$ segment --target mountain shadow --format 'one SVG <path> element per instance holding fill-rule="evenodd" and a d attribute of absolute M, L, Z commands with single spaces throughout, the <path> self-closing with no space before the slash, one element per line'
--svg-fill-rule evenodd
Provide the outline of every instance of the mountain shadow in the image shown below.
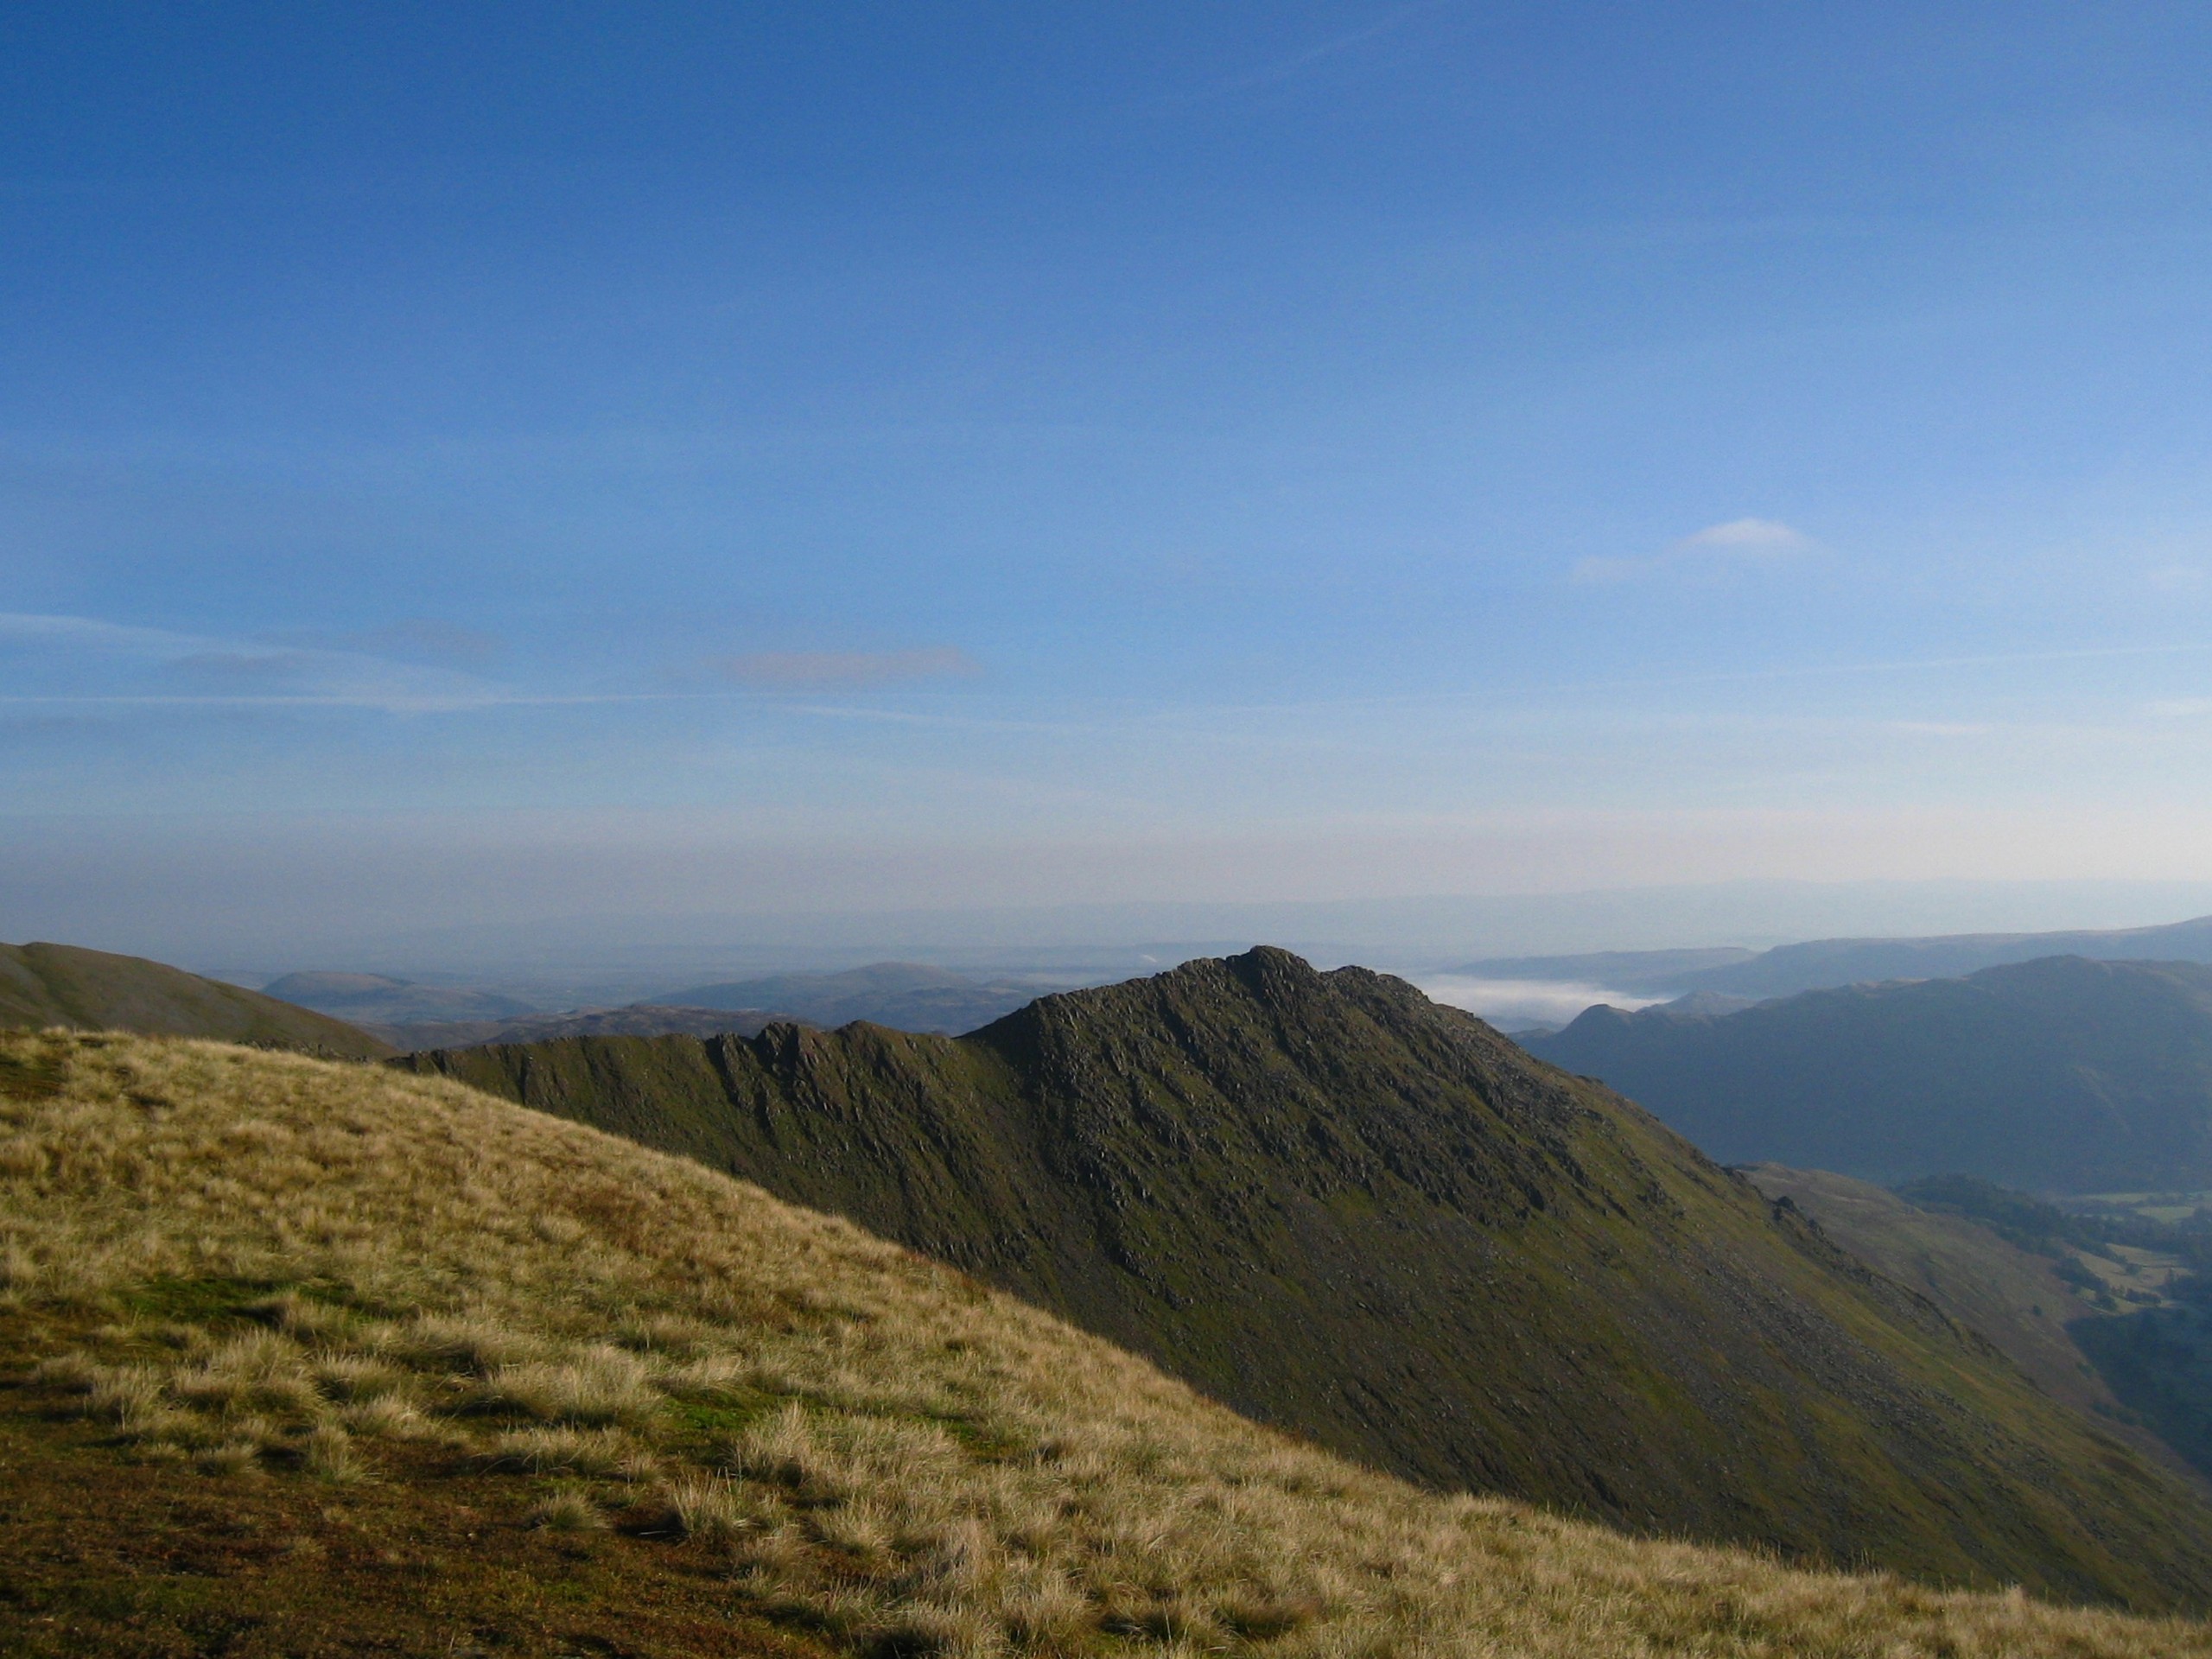
<path fill-rule="evenodd" d="M 753 1039 L 596 1038 L 416 1055 L 401 1062 L 697 1159 L 954 1263 L 1154 1359 L 1242 1411 L 1429 1484 L 1508 1493 L 1633 1528 L 1769 1546 L 1797 1559 L 1878 1564 L 1942 1580 L 2025 1583 L 2060 1595 L 2203 1600 L 2212 1584 L 2212 1515 L 2184 1483 L 2041 1393 L 1997 1351 L 1607 1090 L 1537 1064 L 1476 1019 L 1364 969 L 1320 973 L 1284 951 L 1263 949 L 1119 985 L 1048 997 L 958 1040 L 855 1026 L 829 1033 L 776 1026 Z"/>

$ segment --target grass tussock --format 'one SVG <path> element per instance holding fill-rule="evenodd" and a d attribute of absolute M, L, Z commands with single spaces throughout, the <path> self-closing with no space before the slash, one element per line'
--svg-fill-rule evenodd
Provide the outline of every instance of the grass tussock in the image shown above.
<path fill-rule="evenodd" d="M 556 1532 L 581 1533 L 604 1530 L 607 1526 L 607 1518 L 589 1491 L 569 1489 L 555 1491 L 534 1505 L 524 1517 L 527 1524 Z"/>
<path fill-rule="evenodd" d="M 1891 1577 L 1794 1572 L 1752 1554 L 1630 1540 L 1505 1501 L 1427 1494 L 1296 1445 L 1233 1416 L 1129 1356 L 832 1218 L 796 1210 L 703 1169 L 440 1082 L 208 1044 L 54 1034 L 0 1038 L 0 1057 L 55 1085 L 0 1096 L 0 1304 L 86 1333 L 44 1359 L 30 1382 L 143 1457 L 193 1463 L 212 1478 L 362 1481 L 424 1466 L 505 1472 L 515 1524 L 582 1533 L 608 1527 L 721 1575 L 743 1606 L 843 1651 L 877 1656 L 1259 1652 L 1294 1659 L 1684 1655 L 1881 1659 L 2212 1655 L 2207 1627 L 1912 1585 Z"/>

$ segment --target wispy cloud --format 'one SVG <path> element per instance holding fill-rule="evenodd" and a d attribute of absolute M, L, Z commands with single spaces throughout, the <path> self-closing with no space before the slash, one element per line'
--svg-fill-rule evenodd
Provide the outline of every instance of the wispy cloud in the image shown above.
<path fill-rule="evenodd" d="M 722 677 L 740 685 L 764 690 L 813 690 L 862 687 L 917 679 L 975 676 L 982 670 L 964 652 L 950 646 L 876 653 L 778 652 L 753 653 L 717 660 L 712 666 Z"/>
<path fill-rule="evenodd" d="M 497 658 L 505 650 L 505 641 L 494 634 L 417 616 L 374 629 L 349 632 L 296 632 L 277 636 L 284 644 L 435 664 L 458 668 L 480 668 Z"/>
<path fill-rule="evenodd" d="M 491 681 L 447 664 L 493 654 L 501 644 L 493 638 L 417 622 L 355 634 L 320 633 L 244 639 L 124 625 L 79 616 L 0 613 L 0 705 L 348 708 L 416 714 L 512 707 L 708 701 L 763 691 L 835 692 L 910 681 L 975 676 L 982 671 L 975 660 L 956 647 L 933 647 L 882 652 L 763 652 L 721 659 L 709 665 L 733 690 L 534 691 Z"/>
<path fill-rule="evenodd" d="M 1329 37 L 1296 52 L 1215 82 L 1202 96 L 1216 96 L 1279 85 L 1300 76 L 1318 65 L 1398 29 L 1414 15 L 1434 9 L 1433 0 L 1418 0 L 1389 10 L 1366 25 Z"/>
<path fill-rule="evenodd" d="M 1678 540 L 1656 554 L 1643 556 L 1584 558 L 1573 568 L 1573 581 L 1584 585 L 1605 585 L 1667 575 L 1710 576 L 1734 570 L 1772 566 L 1802 556 L 1818 545 L 1810 536 L 1777 520 L 1747 517 L 1709 525 Z"/>
<path fill-rule="evenodd" d="M 0 613 L 0 697 L 13 702 L 305 704 L 412 712 L 487 705 L 510 700 L 506 690 L 453 669 L 396 659 L 365 651 L 311 646 L 131 626 L 73 615 Z"/>

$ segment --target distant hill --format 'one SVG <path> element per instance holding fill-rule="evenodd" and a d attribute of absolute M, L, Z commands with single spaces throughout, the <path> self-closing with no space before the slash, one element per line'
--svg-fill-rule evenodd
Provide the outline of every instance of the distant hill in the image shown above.
<path fill-rule="evenodd" d="M 2071 1193 L 2212 1187 L 2212 968 L 2189 963 L 2098 962 L 2065 956 L 1982 970 L 1966 977 L 1812 991 L 1717 1016 L 1592 1007 L 1557 1034 L 1527 1039 L 1531 1053 L 1628 1094 L 1720 1160 L 1829 1169 L 1883 1184 L 1956 1171 L 2028 1190 Z"/>
<path fill-rule="evenodd" d="M 1759 953 L 1728 949 L 1612 952 L 1541 957 L 1494 958 L 1470 963 L 1450 971 L 1469 976 L 1592 983 L 1635 995 L 1676 996 L 1688 992 L 1707 991 L 1761 999 L 1863 982 L 1961 976 L 1987 968 L 2067 954 L 2104 961 L 2212 962 L 2212 916 L 2167 925 L 2127 929 L 1894 938 L 1839 938 L 1785 944 Z"/>
<path fill-rule="evenodd" d="M 374 1027 L 376 1033 L 404 1051 L 469 1046 L 488 1043 L 527 1043 L 582 1035 L 712 1035 L 727 1033 L 752 1037 L 774 1022 L 807 1024 L 783 1013 L 755 1008 L 731 1009 L 639 1003 L 617 1007 L 524 1015 L 496 1020 L 436 1022 Z"/>
<path fill-rule="evenodd" d="M 2066 955 L 2101 961 L 2137 961 L 2212 963 L 2212 916 L 2152 927 L 2031 934 L 1967 935 L 1924 938 L 1815 941 L 1777 947 L 1748 961 L 1705 970 L 1682 988 L 1758 996 L 1776 996 L 1808 988 L 1905 978 L 1955 977 L 1992 967 Z"/>
<path fill-rule="evenodd" d="M 980 1027 L 1027 1004 L 1039 995 L 1038 986 L 1009 981 L 984 981 L 949 970 L 914 963 L 883 963 L 834 973 L 798 973 L 691 988 L 667 995 L 666 1002 L 702 1007 L 741 1010 L 777 1009 L 826 1029 L 861 1020 L 903 1030 L 955 1034 Z"/>
<path fill-rule="evenodd" d="M 392 1046 L 352 1026 L 274 997 L 205 978 L 147 959 L 47 943 L 0 946 L 0 1027 L 116 1029 L 158 1035 L 194 1036 L 353 1058 L 380 1058 L 394 1052 Z"/>
<path fill-rule="evenodd" d="M 830 1033 L 773 1027 L 756 1039 L 594 1038 L 416 1055 L 401 1062 L 695 1158 L 948 1261 L 1144 1354 L 1246 1413 L 1432 1484 L 1509 1493 L 1632 1526 L 1929 1573 L 2081 1580 L 2082 1527 L 2164 1560 L 2171 1516 L 2205 1513 L 2183 1487 L 2036 1389 L 1993 1350 L 1614 1096 L 1538 1065 L 1470 1014 L 1432 1003 L 1405 982 L 1354 968 L 1323 974 L 1281 950 L 1261 950 L 1120 985 L 1050 996 L 957 1041 L 860 1025 Z"/>
<path fill-rule="evenodd" d="M 501 995 L 468 988 L 433 986 L 378 975 L 329 971 L 305 971 L 289 974 L 264 986 L 264 993 L 359 1024 L 385 1027 L 435 1022 L 491 1022 L 538 1011 L 531 1005 Z"/>
<path fill-rule="evenodd" d="M 607 1653 L 727 1659 L 957 1659 L 958 1656 L 1422 1655 L 1439 1659 L 1954 1655 L 1961 1659 L 2208 1659 L 2212 1625 L 2054 1605 L 2052 1598 L 2202 1608 L 2212 1597 L 2205 1508 L 2119 1446 L 2054 1445 L 2031 1484 L 1998 1471 L 2056 1408 L 2024 1389 L 2022 1417 L 1982 1423 L 1981 1459 L 1938 1520 L 1853 1500 L 1929 1488 L 1815 1489 L 1894 1555 L 1902 1539 L 1934 1540 L 1942 1575 L 2005 1594 L 1786 1568 L 1773 1555 L 1638 1540 L 1499 1498 L 1426 1492 L 1251 1424 L 1135 1358 L 943 1265 L 699 1166 L 430 1077 L 178 1040 L 0 1036 L 0 1235 L 8 1240 L 1 1397 L 0 1650 L 11 1654 Z M 1897 1433 L 1938 1434 L 1962 1409 L 1946 1391 L 1904 1406 Z M 1810 1236 L 1725 1181 L 1744 1224 L 1794 1241 Z M 1844 1297 L 1868 1338 L 1888 1339 L 1874 1301 Z M 1930 1328 L 1930 1355 L 1967 1353 Z"/>

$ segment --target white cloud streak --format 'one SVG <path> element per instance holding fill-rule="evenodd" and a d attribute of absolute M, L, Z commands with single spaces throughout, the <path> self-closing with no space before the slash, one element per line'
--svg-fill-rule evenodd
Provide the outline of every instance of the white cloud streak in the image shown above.
<path fill-rule="evenodd" d="M 350 707 L 392 712 L 423 712 L 482 706 L 507 701 L 512 693 L 471 675 L 355 651 L 320 648 L 130 626 L 73 615 L 0 613 L 0 672 L 10 688 L 0 699 L 11 703 Z"/>
<path fill-rule="evenodd" d="M 1710 579 L 1734 571 L 1776 566 L 1796 559 L 1818 546 L 1807 534 L 1777 520 L 1747 517 L 1709 525 L 1677 540 L 1659 553 L 1644 556 L 1583 558 L 1573 568 L 1572 579 L 1580 585 L 1612 585 L 1637 580 L 1670 576 Z"/>
<path fill-rule="evenodd" d="M 713 665 L 720 675 L 735 683 L 761 690 L 817 690 L 861 687 L 918 679 L 975 676 L 982 671 L 976 662 L 955 647 L 938 647 L 875 653 L 861 652 L 775 652 L 753 653 L 717 660 Z"/>

